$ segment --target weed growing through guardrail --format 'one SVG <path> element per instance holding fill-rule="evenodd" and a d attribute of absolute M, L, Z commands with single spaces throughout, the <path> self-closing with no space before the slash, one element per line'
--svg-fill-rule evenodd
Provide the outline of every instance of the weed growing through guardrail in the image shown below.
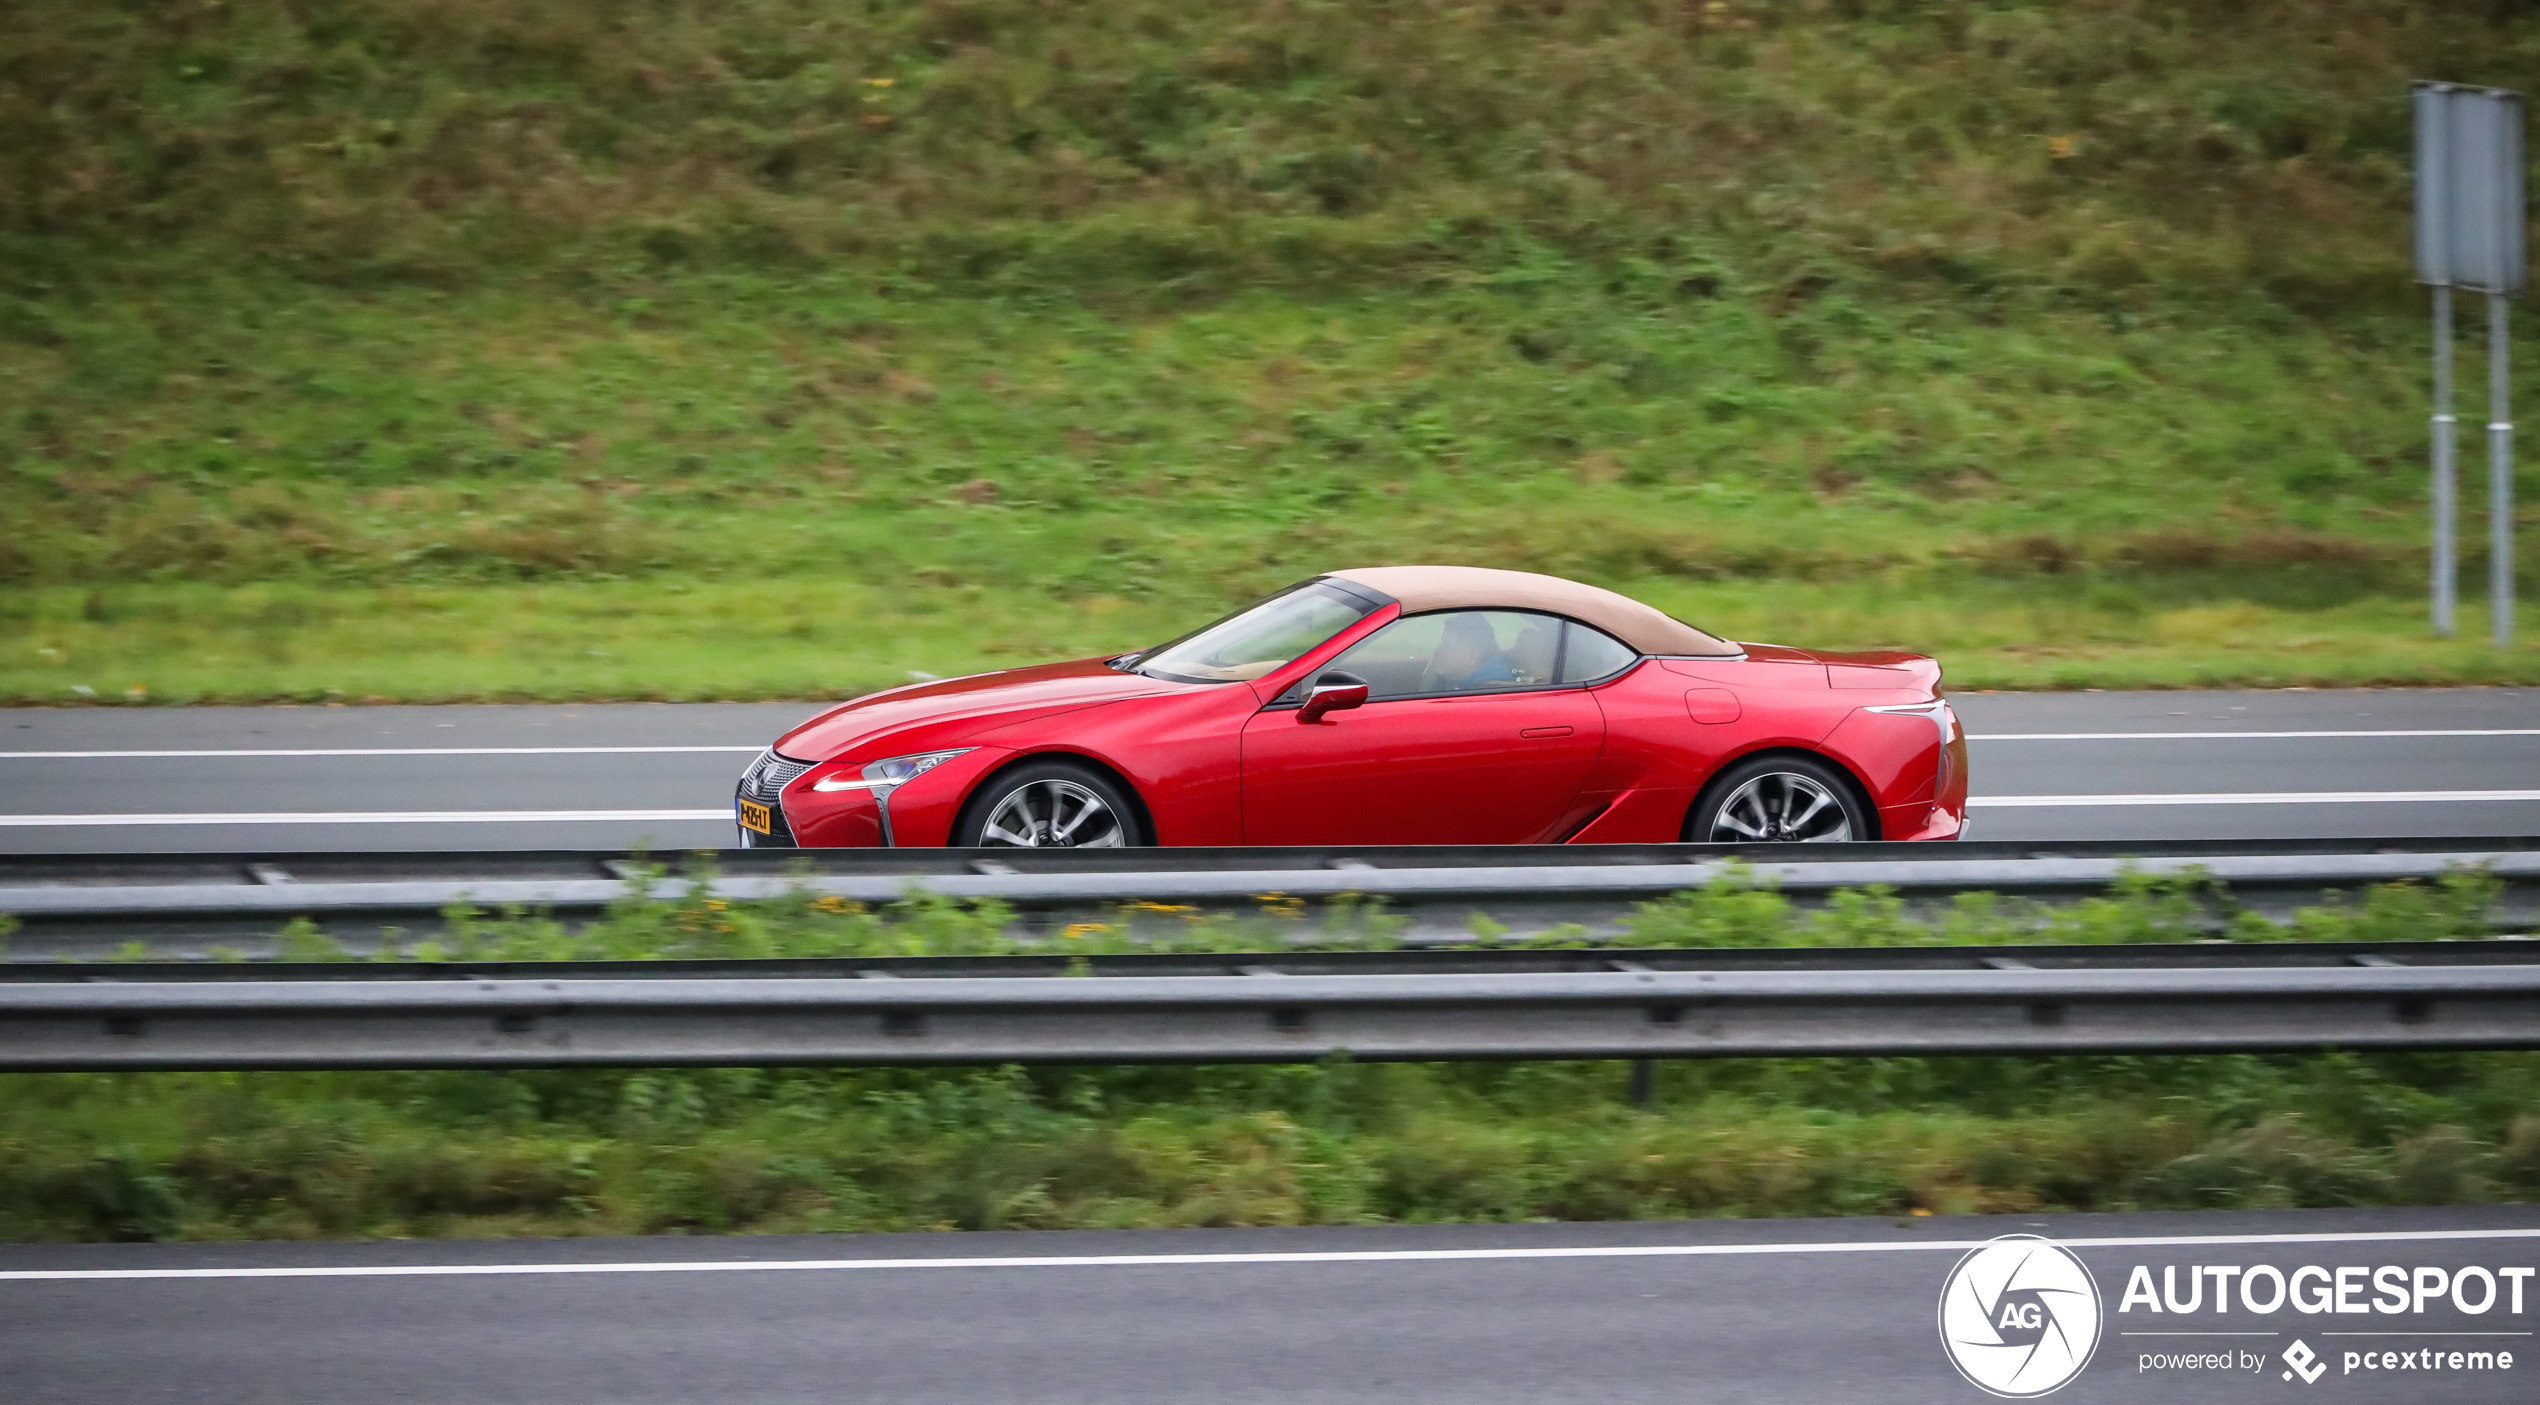
<path fill-rule="evenodd" d="M 1619 1065 L 1598 1062 L 953 1070 L 708 1070 L 0 1076 L 0 1239 L 316 1237 L 1231 1225 L 2475 1202 L 2540 1195 L 2540 1054 L 2427 1052 L 2403 1054 L 1757 1059 L 1664 1063 L 1651 1107 L 1633 1106 Z M 575 927 L 535 913 L 452 910 L 448 930 L 389 959 L 637 958 L 1261 949 L 1283 936 L 1346 949 L 1396 941 L 1399 919 L 1364 901 L 1315 915 L 1279 900 L 1237 917 L 1136 905 L 1073 936 L 1016 937 L 1015 915 L 999 905 L 917 897 L 879 909 L 812 895 L 727 903 L 694 884 L 648 883 L 597 921 Z M 2208 878 L 2131 876 L 2098 900 L 2050 910 L 1971 896 L 1928 918 L 1876 890 L 1806 909 L 1740 875 L 1639 908 L 1627 940 L 1651 946 L 2234 940 L 2315 940 L 2484 935 L 2497 883 L 2464 871 L 2432 885 L 2393 885 L 2276 923 L 2236 909 Z M 298 959 L 351 958 L 314 926 L 296 925 L 284 945 Z"/>
<path fill-rule="evenodd" d="M 1186 904 L 1120 903 L 1104 920 L 1036 924 L 1001 902 L 959 900 L 917 893 L 880 908 L 805 891 L 774 900 L 736 901 L 713 897 L 709 872 L 669 885 L 655 871 L 595 920 L 576 924 L 526 909 L 451 905 L 438 936 L 378 949 L 373 959 L 429 961 L 717 959 L 1050 954 L 1084 957 L 1138 952 L 1199 954 L 1296 950 L 1390 950 L 1400 945 L 1408 921 L 1377 897 L 1345 893 L 1314 905 L 1285 894 L 1257 894 L 1251 911 L 1207 911 Z M 1471 927 L 1477 944 L 1553 948 L 1614 944 L 1642 947 L 1911 946 L 2040 943 L 2101 944 L 2199 941 L 2377 941 L 2487 936 L 2501 883 L 2480 869 L 2460 869 L 2432 883 L 2393 883 L 2368 889 L 2360 899 L 2302 908 L 2280 921 L 2239 906 L 2224 884 L 2201 872 L 2122 874 L 2102 897 L 2052 904 L 1988 893 L 1961 894 L 1937 910 L 1916 907 L 1886 887 L 1842 890 L 1815 907 L 1798 904 L 1746 870 L 1735 869 L 1708 885 L 1637 905 L 1610 942 L 1575 924 L 1518 934 L 1478 914 Z M 303 920 L 283 932 L 276 954 L 301 962 L 356 959 L 355 954 Z"/>
<path fill-rule="evenodd" d="M 2431 884 L 2404 882 L 2369 887 L 2358 902 L 2333 893 L 2323 905 L 2298 909 L 2282 923 L 2235 903 L 2225 884 L 2198 870 L 2179 874 L 2123 873 L 2103 896 L 2056 904 L 1989 893 L 1959 894 L 1937 915 L 1920 915 L 1891 889 L 1839 890 L 1820 909 L 1801 909 L 1775 891 L 1740 874 L 1642 906 L 1624 922 L 1627 944 L 1660 947 L 1977 945 L 2026 943 L 2103 944 L 2201 941 L 2375 941 L 2465 938 L 2490 935 L 2501 882 L 2481 869 L 2455 869 Z M 1537 941 L 1585 945 L 1581 933 L 1559 933 Z"/>

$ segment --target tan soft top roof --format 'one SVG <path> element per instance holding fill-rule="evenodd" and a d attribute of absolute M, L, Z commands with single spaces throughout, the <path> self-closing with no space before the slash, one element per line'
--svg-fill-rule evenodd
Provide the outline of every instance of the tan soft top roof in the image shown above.
<path fill-rule="evenodd" d="M 1368 587 L 1398 600 L 1405 614 L 1462 607 L 1534 610 L 1568 616 L 1604 630 L 1645 655 L 1717 657 L 1739 655 L 1744 651 L 1644 604 L 1614 592 L 1543 574 L 1463 566 L 1388 566 L 1332 571 L 1328 576 Z"/>

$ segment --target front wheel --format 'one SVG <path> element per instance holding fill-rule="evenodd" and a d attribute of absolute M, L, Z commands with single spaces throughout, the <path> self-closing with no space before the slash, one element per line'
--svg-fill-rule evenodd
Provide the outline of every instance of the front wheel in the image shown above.
<path fill-rule="evenodd" d="M 1804 756 L 1759 757 L 1732 767 L 1705 789 L 1688 819 L 1683 838 L 1689 842 L 1732 843 L 1845 842 L 1875 837 L 1869 817 L 1849 782 L 1830 765 Z"/>
<path fill-rule="evenodd" d="M 1146 844 L 1135 806 L 1117 783 L 1086 766 L 1060 761 L 1031 762 L 993 778 L 965 805 L 954 829 L 953 842 L 958 847 L 1122 847 Z"/>

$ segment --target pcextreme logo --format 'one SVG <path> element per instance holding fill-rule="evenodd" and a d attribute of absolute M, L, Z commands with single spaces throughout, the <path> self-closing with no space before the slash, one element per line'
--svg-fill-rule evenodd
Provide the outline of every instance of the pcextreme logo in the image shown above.
<path fill-rule="evenodd" d="M 1951 1362 L 1968 1381 L 1988 1393 L 2005 1398 L 2032 1398 L 2053 1393 L 2080 1375 L 2098 1346 L 2102 1329 L 2102 1306 L 2096 1283 L 2080 1260 L 2063 1246 L 2038 1236 L 2012 1235 L 1994 1239 L 1962 1256 L 1945 1280 L 1937 1313 L 1940 1337 Z"/>

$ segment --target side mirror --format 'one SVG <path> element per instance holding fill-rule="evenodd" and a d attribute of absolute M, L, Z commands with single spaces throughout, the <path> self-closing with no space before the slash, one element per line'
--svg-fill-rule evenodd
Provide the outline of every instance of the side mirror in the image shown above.
<path fill-rule="evenodd" d="M 1317 677 L 1298 715 L 1300 725 L 1317 725 L 1328 712 L 1358 708 L 1369 700 L 1369 684 L 1351 673 L 1335 670 L 1328 671 Z"/>

